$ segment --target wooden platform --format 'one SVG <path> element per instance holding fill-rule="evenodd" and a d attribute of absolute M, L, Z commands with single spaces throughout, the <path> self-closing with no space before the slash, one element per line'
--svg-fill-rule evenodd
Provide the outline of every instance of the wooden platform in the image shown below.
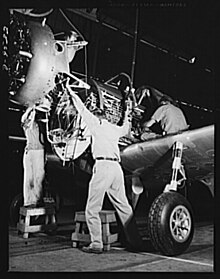
<path fill-rule="evenodd" d="M 115 214 L 115 211 L 107 210 L 103 210 L 100 212 L 100 216 L 102 225 L 102 233 L 103 247 L 104 251 L 106 251 L 110 250 L 110 245 L 118 240 L 118 233 L 111 233 L 110 226 L 113 225 L 117 225 Z M 85 213 L 84 211 L 79 211 L 81 212 L 76 212 L 75 219 L 76 225 L 75 232 L 73 232 L 71 237 L 72 243 L 72 247 L 78 247 L 80 242 L 88 243 L 92 242 L 91 241 L 88 229 L 86 224 Z"/>
<path fill-rule="evenodd" d="M 36 208 L 30 208 L 22 207 L 20 208 L 20 212 L 19 221 L 17 225 L 18 233 L 22 233 L 23 234 L 23 238 L 28 238 L 29 234 L 30 233 L 46 231 L 52 231 L 56 230 L 57 226 L 56 221 L 56 215 L 54 206 L 48 205 L 48 206 Z M 43 215 L 44 217 L 42 223 L 38 224 L 36 224 L 36 220 Z"/>

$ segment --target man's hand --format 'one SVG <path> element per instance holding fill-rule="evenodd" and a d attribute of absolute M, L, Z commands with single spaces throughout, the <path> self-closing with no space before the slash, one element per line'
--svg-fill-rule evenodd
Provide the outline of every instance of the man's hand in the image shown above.
<path fill-rule="evenodd" d="M 66 83 L 66 88 L 68 89 L 69 93 L 72 93 L 73 91 L 70 86 L 69 82 L 70 78 L 68 76 Z"/>
<path fill-rule="evenodd" d="M 153 124 L 155 124 L 156 121 L 155 120 L 151 118 L 151 119 L 142 124 L 142 125 L 143 132 L 152 132 L 150 128 Z"/>
<path fill-rule="evenodd" d="M 126 101 L 126 113 L 128 114 L 132 112 L 132 101 L 133 100 L 129 99 L 127 100 Z"/>
<path fill-rule="evenodd" d="M 67 78 L 66 87 L 69 93 L 72 97 L 76 96 L 76 95 L 75 91 L 72 90 L 70 85 L 69 82 L 70 78 Z"/>
<path fill-rule="evenodd" d="M 130 99 L 129 98 L 126 102 L 126 108 L 125 115 L 128 119 L 131 123 L 132 117 L 132 100 Z"/>

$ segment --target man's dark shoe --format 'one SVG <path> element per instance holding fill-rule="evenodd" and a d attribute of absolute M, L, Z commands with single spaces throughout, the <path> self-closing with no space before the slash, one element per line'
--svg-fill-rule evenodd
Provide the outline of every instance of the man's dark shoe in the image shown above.
<path fill-rule="evenodd" d="M 91 253 L 100 254 L 104 251 L 103 250 L 102 248 L 96 248 L 88 246 L 84 246 L 83 248 L 82 246 L 82 251 L 87 253 Z"/>

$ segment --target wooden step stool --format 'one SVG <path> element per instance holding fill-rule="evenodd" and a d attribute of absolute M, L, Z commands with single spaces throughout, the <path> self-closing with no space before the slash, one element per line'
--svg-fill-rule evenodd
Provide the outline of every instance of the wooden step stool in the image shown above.
<path fill-rule="evenodd" d="M 28 238 L 29 233 L 39 232 L 46 231 L 52 231 L 56 230 L 57 226 L 56 222 L 55 209 L 53 205 L 47 205 L 44 207 L 35 208 L 31 208 L 21 207 L 20 210 L 19 223 L 18 221 L 17 226 L 18 232 L 24 233 L 23 234 L 23 238 Z M 36 225 L 32 225 L 31 222 L 33 218 L 41 215 L 45 215 L 45 222 L 42 224 Z"/>
<path fill-rule="evenodd" d="M 103 247 L 104 251 L 109 251 L 110 249 L 110 245 L 118 240 L 118 233 L 111 234 L 110 231 L 110 224 L 117 224 L 116 222 L 115 211 L 106 210 L 102 210 L 100 213 L 101 222 L 102 226 L 102 233 Z M 79 243 L 79 242 L 83 242 L 90 243 L 91 241 L 88 229 L 86 224 L 85 213 L 84 211 L 79 211 L 81 212 L 76 212 L 75 217 L 75 221 L 76 223 L 75 232 L 72 233 L 71 241 L 72 239 L 72 247 L 78 247 Z"/>

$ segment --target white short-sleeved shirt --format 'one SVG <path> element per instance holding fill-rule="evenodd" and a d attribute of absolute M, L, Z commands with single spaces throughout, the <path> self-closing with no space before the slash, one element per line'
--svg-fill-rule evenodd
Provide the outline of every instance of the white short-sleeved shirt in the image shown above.
<path fill-rule="evenodd" d="M 189 126 L 187 123 L 184 115 L 180 108 L 177 107 L 171 104 L 166 104 L 159 107 L 152 116 L 151 118 L 157 122 L 160 122 L 162 130 L 164 131 L 168 134 L 172 133 L 176 133 L 182 130 L 184 130 L 188 128 Z"/>
<path fill-rule="evenodd" d="M 82 117 L 83 121 L 86 123 L 91 134 L 92 140 L 91 146 L 92 152 L 94 159 L 98 157 L 106 157 L 115 158 L 120 161 L 120 152 L 118 144 L 119 138 L 126 135 L 128 133 L 130 124 L 126 115 L 125 120 L 123 126 L 118 126 L 113 124 L 109 122 L 105 119 L 100 119 L 91 113 L 85 106 L 81 100 L 77 95 L 74 95 L 73 98 L 75 106 L 79 113 Z"/>

